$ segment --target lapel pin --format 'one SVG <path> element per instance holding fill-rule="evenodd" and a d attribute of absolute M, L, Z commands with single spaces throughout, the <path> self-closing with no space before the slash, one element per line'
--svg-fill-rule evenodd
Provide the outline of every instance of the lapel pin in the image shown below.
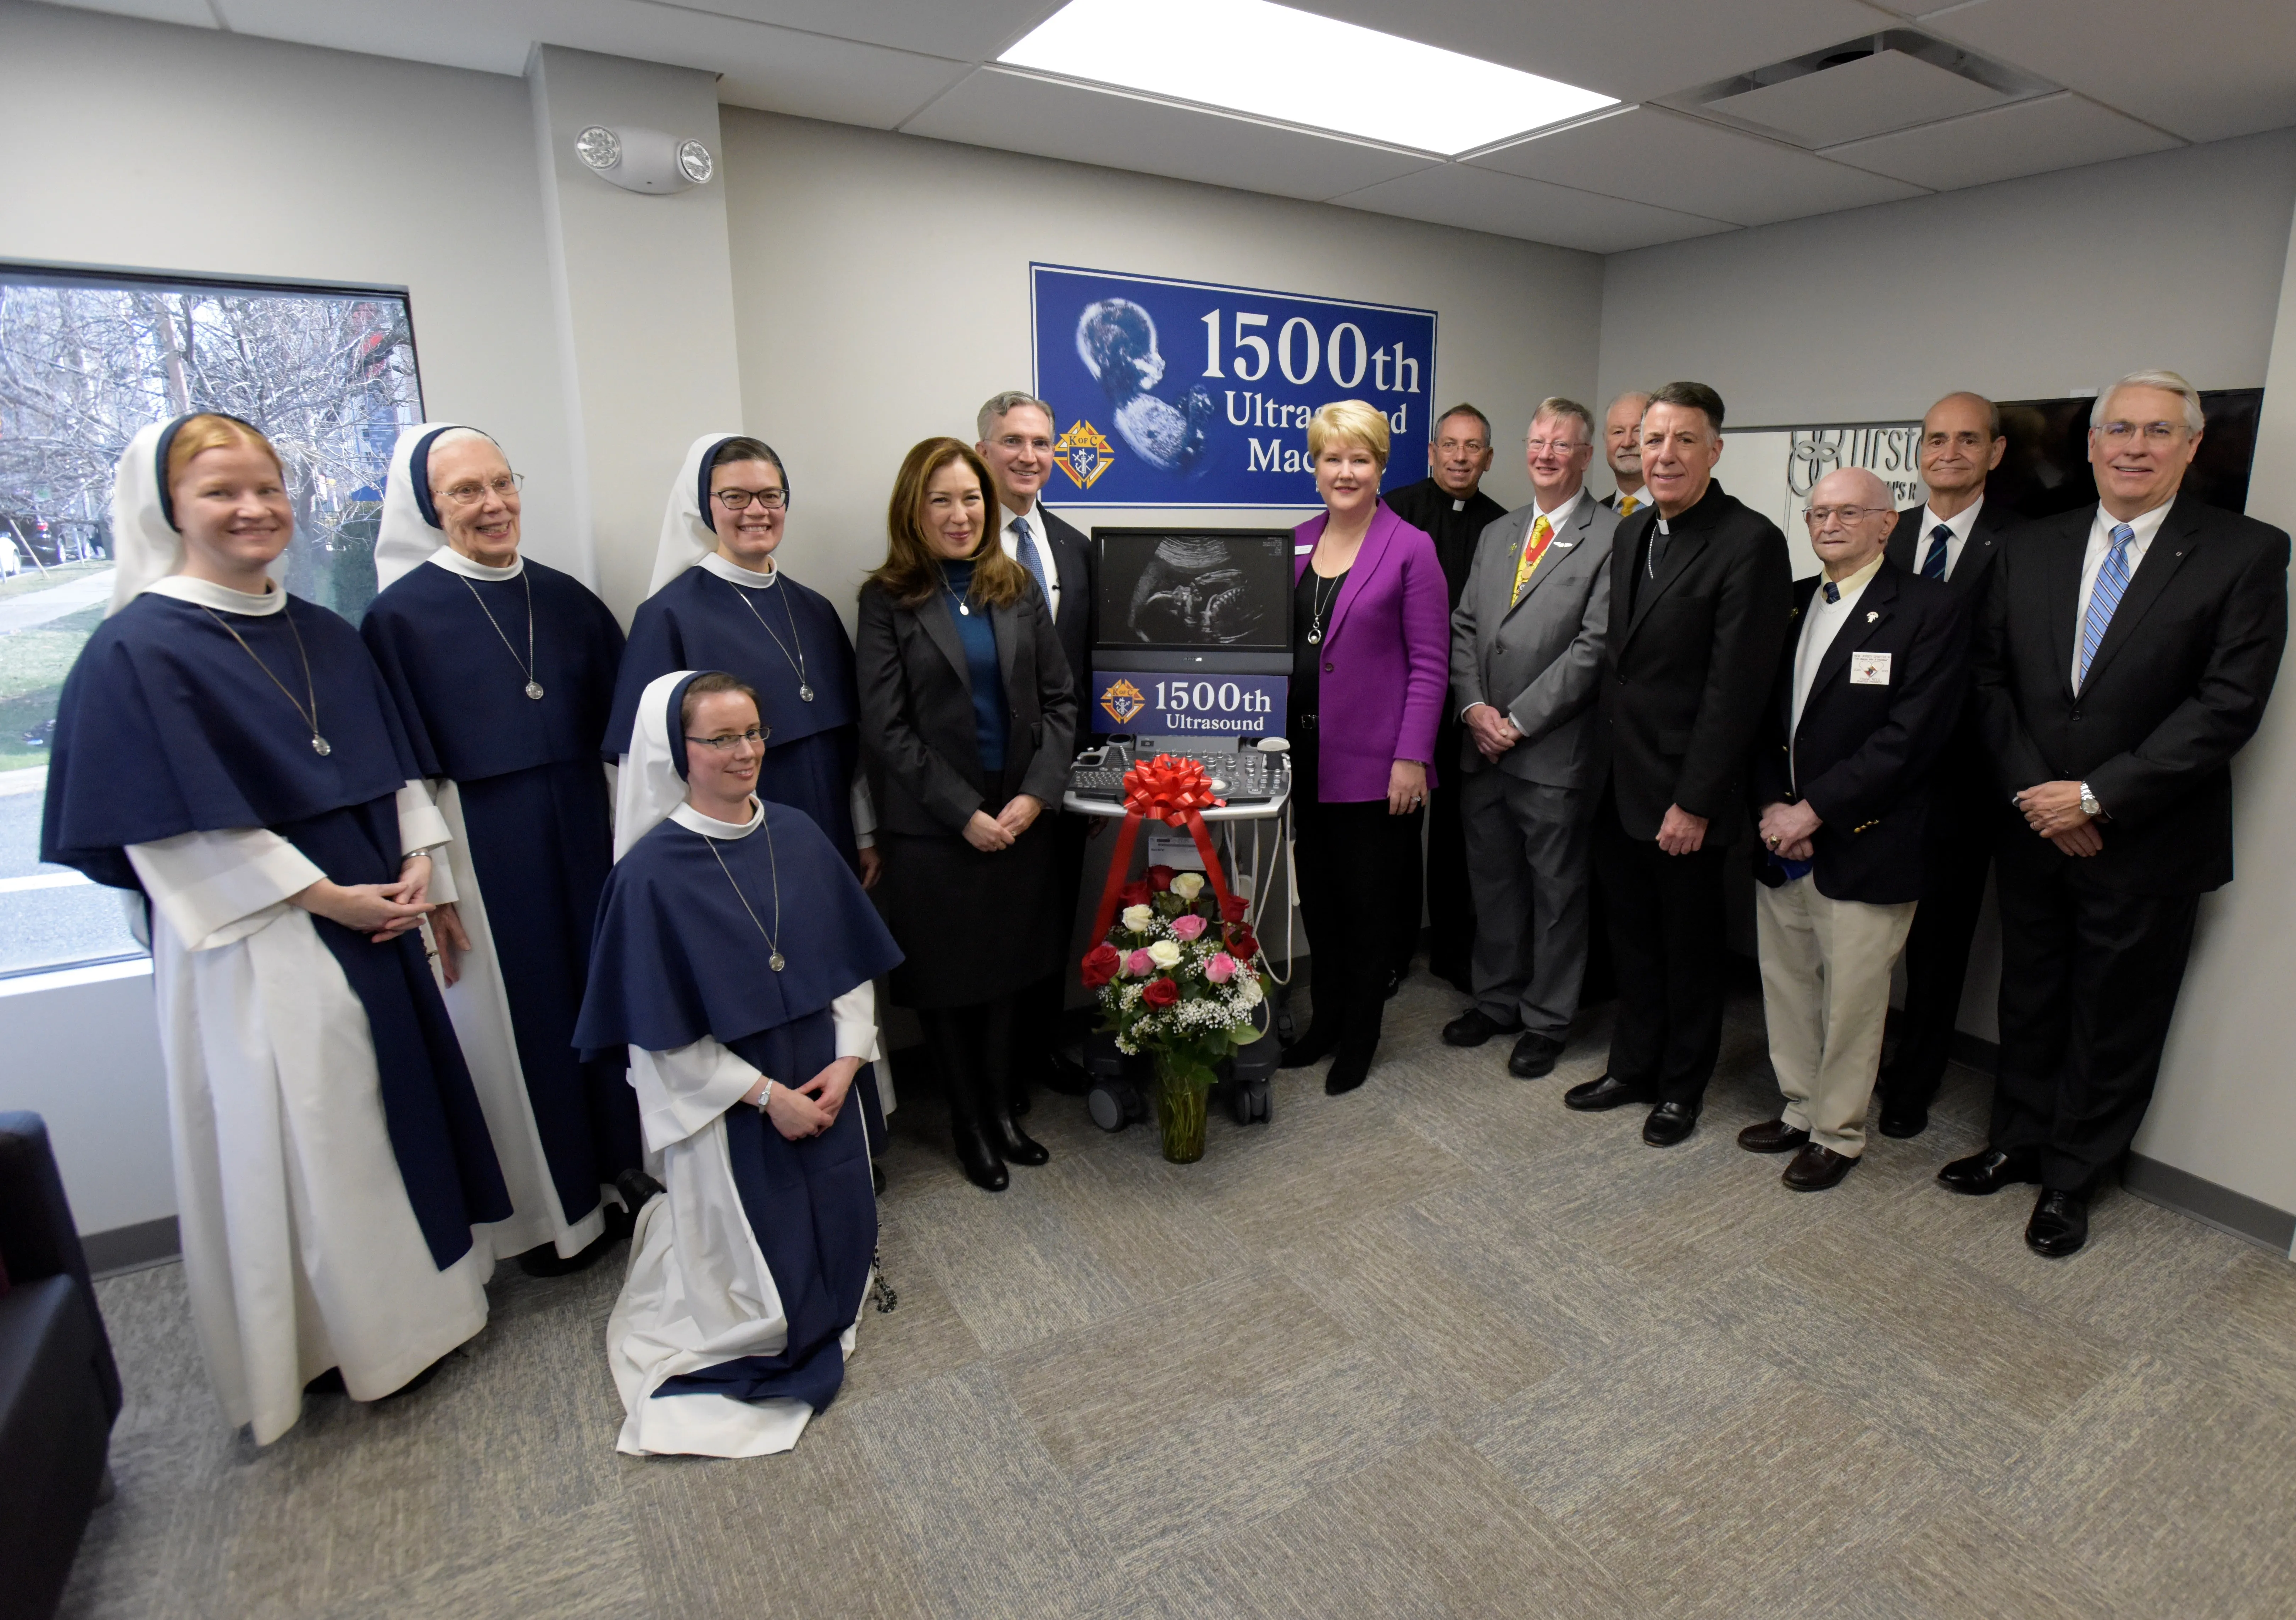
<path fill-rule="evenodd" d="M 1870 610 L 1866 617 L 1868 623 L 1875 622 L 1880 616 L 1878 610 Z"/>

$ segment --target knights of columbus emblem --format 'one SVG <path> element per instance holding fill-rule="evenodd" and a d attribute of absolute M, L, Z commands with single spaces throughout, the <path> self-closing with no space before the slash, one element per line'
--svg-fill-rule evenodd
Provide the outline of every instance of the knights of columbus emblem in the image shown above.
<path fill-rule="evenodd" d="M 1127 724 L 1145 708 L 1144 694 L 1127 679 L 1119 678 L 1101 695 L 1101 706 L 1119 726 Z"/>
<path fill-rule="evenodd" d="M 1112 445 L 1091 423 L 1080 419 L 1054 442 L 1053 459 L 1079 489 L 1089 489 L 1112 463 Z"/>

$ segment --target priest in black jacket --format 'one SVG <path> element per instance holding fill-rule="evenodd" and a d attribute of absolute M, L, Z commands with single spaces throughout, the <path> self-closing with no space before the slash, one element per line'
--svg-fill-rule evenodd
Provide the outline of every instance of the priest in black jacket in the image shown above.
<path fill-rule="evenodd" d="M 1438 418 L 1429 448 L 1430 477 L 1382 497 L 1390 509 L 1433 539 L 1446 580 L 1450 609 L 1456 611 L 1469 577 L 1478 541 L 1485 529 L 1505 517 L 1507 510 L 1479 487 L 1494 461 L 1492 429 L 1480 409 L 1463 401 Z M 1417 880 L 1399 886 L 1390 986 L 1400 982 L 1416 949 L 1423 904 L 1431 922 L 1430 971 L 1472 995 L 1470 964 L 1476 918 L 1466 868 L 1458 788 L 1448 773 L 1431 793 L 1424 894 Z M 1455 699 L 1445 703 L 1436 744 L 1437 759 L 1456 761 L 1463 736 Z"/>
<path fill-rule="evenodd" d="M 1999 1071 L 1986 1149 L 1943 1167 L 1938 1179 L 1953 1190 L 1982 1196 L 2019 1182 L 2041 1185 L 2025 1238 L 2036 1254 L 2062 1258 L 2085 1245 L 2089 1199 L 2127 1151 L 2148 1108 L 2194 935 L 2199 896 L 2233 879 L 2232 758 L 2256 731 L 2285 646 L 2290 538 L 2284 531 L 2178 493 L 2204 427 L 2198 394 L 2176 373 L 2146 370 L 2125 376 L 2098 397 L 2088 437 L 2099 504 L 2033 523 L 1996 563 L 1973 664 L 1979 713 L 2004 794 L 2021 813 L 1996 855 L 2003 940 Z"/>

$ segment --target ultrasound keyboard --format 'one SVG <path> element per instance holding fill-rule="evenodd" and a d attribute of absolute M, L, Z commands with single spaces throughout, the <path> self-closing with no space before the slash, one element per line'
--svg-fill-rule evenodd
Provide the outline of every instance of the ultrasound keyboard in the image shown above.
<path fill-rule="evenodd" d="M 1164 755 L 1198 761 L 1212 780 L 1213 791 L 1232 807 L 1268 802 L 1283 798 L 1289 787 L 1288 756 L 1229 739 L 1143 737 L 1127 745 L 1115 744 L 1081 754 L 1071 769 L 1068 791 L 1081 800 L 1115 803 L 1124 799 L 1123 776 L 1132 764 Z"/>

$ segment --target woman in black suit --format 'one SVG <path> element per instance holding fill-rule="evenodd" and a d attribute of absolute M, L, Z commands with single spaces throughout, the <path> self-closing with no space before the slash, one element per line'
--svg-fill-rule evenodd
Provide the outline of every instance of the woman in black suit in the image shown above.
<path fill-rule="evenodd" d="M 1059 968 L 1072 920 L 1061 915 L 1052 819 L 1042 814 L 1062 794 L 1072 754 L 1078 702 L 1048 607 L 1034 580 L 999 547 L 990 474 L 975 451 L 953 438 L 920 442 L 906 456 L 889 507 L 889 555 L 860 590 L 857 653 L 863 752 L 878 813 L 882 875 L 876 896 L 906 958 L 890 978 L 893 999 L 916 1012 L 944 1080 L 957 1154 L 968 1180 L 990 1191 L 1007 1186 L 1006 1164 L 1043 1164 L 1049 1156 L 1013 1121 L 1015 998 Z"/>

